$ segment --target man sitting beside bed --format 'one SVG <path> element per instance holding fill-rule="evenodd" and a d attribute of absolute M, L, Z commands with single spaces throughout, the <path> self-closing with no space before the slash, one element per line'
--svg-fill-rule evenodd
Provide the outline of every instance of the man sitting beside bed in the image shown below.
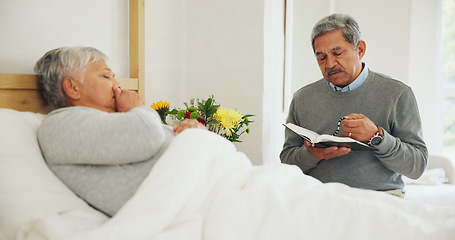
<path fill-rule="evenodd" d="M 352 187 L 381 191 L 404 197 L 404 183 L 401 176 L 417 179 L 421 176 L 427 166 L 428 151 L 423 139 L 421 123 L 416 100 L 411 88 L 399 81 L 370 70 L 362 60 L 366 51 L 366 44 L 362 37 L 359 26 L 353 17 L 345 14 L 332 14 L 318 21 L 313 29 L 311 38 L 315 57 L 324 78 L 302 88 L 296 92 L 290 105 L 287 121 L 322 134 L 338 134 L 371 145 L 372 151 L 353 151 L 346 147 L 335 147 L 321 148 L 315 147 L 290 130 L 286 130 L 285 135 L 286 139 L 280 156 L 282 162 L 298 166 L 302 172 L 323 182 L 339 182 Z"/>
<path fill-rule="evenodd" d="M 70 48 L 66 47 L 52 50 L 46 53 L 35 65 L 35 72 L 39 75 L 38 86 L 46 102 L 56 109 L 45 118 L 39 130 L 38 138 L 42 153 L 51 170 L 75 193 L 94 207 L 112 217 L 126 201 L 130 199 L 167 147 L 174 136 L 189 128 L 206 128 L 195 120 L 186 120 L 171 128 L 161 124 L 160 117 L 154 110 L 144 107 L 145 102 L 138 94 L 124 90 L 116 80 L 114 74 L 107 64 L 107 56 L 95 48 L 83 47 Z"/>

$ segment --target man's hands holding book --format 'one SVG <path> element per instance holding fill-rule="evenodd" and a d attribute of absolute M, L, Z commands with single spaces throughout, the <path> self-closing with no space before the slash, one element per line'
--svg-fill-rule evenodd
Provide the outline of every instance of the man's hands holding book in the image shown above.
<path fill-rule="evenodd" d="M 313 147 L 312 147 L 311 143 L 306 140 L 305 139 L 304 144 L 304 145 L 308 150 L 311 154 L 319 159 L 323 159 L 325 160 L 345 155 L 351 152 L 351 148 L 345 147 L 340 147 L 334 146 L 325 148 Z"/>
<path fill-rule="evenodd" d="M 345 116 L 342 122 L 342 132 L 344 136 L 354 139 L 361 142 L 366 142 L 377 132 L 381 129 L 375 125 L 370 119 L 362 114 L 352 113 L 347 116 Z M 309 141 L 305 140 L 304 144 L 305 146 L 311 154 L 320 159 L 325 159 L 325 160 L 345 155 L 351 152 L 351 148 L 347 147 L 343 147 L 333 146 L 325 148 L 313 147 Z"/>

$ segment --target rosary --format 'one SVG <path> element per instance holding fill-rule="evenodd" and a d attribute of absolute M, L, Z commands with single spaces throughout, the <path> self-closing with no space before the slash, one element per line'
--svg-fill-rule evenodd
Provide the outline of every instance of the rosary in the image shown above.
<path fill-rule="evenodd" d="M 337 124 L 337 128 L 335 132 L 334 131 L 334 135 L 333 133 L 332 136 L 336 136 L 338 133 L 340 129 L 341 123 L 345 118 L 343 117 L 339 119 Z"/>

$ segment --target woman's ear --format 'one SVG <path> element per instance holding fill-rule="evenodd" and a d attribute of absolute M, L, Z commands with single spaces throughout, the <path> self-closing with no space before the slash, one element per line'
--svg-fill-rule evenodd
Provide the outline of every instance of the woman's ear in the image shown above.
<path fill-rule="evenodd" d="M 63 79 L 63 89 L 68 98 L 69 98 L 72 100 L 79 100 L 81 96 L 80 95 L 80 83 L 75 80 L 71 78 L 67 77 Z"/>

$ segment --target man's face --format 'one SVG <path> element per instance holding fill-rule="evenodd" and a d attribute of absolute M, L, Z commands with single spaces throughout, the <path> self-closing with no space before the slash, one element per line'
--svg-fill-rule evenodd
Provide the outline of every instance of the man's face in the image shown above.
<path fill-rule="evenodd" d="M 342 28 L 319 36 L 315 39 L 314 44 L 315 55 L 321 71 L 325 79 L 335 85 L 342 87 L 346 86 L 353 82 L 362 71 L 362 64 L 361 60 L 365 52 L 365 42 L 360 41 L 355 50 L 352 45 L 343 38 Z"/>
<path fill-rule="evenodd" d="M 81 105 L 94 108 L 102 111 L 109 112 L 117 112 L 116 101 L 114 95 L 114 88 L 119 86 L 118 82 L 114 79 L 115 75 L 105 62 L 101 60 L 97 60 L 89 65 L 86 70 L 83 76 L 84 79 L 82 84 L 80 84 L 81 88 L 81 96 L 80 101 Z"/>

